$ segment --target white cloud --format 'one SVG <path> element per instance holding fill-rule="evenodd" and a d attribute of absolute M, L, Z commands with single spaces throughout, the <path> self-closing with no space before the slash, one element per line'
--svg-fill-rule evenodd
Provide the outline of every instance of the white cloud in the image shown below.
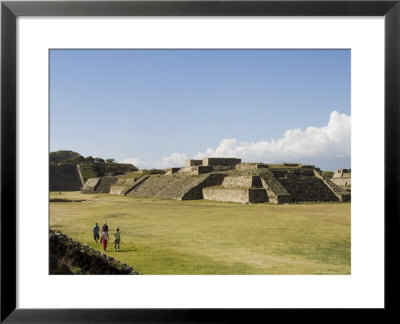
<path fill-rule="evenodd" d="M 118 162 L 123 163 L 130 163 L 139 168 L 140 169 L 144 169 L 159 168 L 161 169 L 171 167 L 180 167 L 184 165 L 185 164 L 185 160 L 188 159 L 187 155 L 184 153 L 172 153 L 167 157 L 163 157 L 160 161 L 156 162 L 146 162 L 141 160 L 140 158 L 136 157 L 127 158 L 120 161 Z"/>
<path fill-rule="evenodd" d="M 277 140 L 252 142 L 238 142 L 236 138 L 227 139 L 223 139 L 216 149 L 209 148 L 204 152 L 199 152 L 195 158 L 214 157 L 235 157 L 240 158 L 244 161 L 277 162 L 288 160 L 294 160 L 304 158 L 336 158 L 349 157 L 351 150 L 351 116 L 332 111 L 329 121 L 327 125 L 322 127 L 309 127 L 305 130 L 297 129 L 290 129 L 283 134 L 283 137 Z"/>
<path fill-rule="evenodd" d="M 350 157 L 351 153 L 351 116 L 333 111 L 326 126 L 318 127 L 309 127 L 304 130 L 298 129 L 291 129 L 286 131 L 280 139 L 267 141 L 249 142 L 238 142 L 236 138 L 222 139 L 220 143 L 215 149 L 209 148 L 204 152 L 200 152 L 193 158 L 200 159 L 207 157 L 231 157 L 240 158 L 245 162 L 267 162 L 267 163 L 289 161 L 297 162 L 301 159 L 308 158 L 315 158 L 322 159 Z M 134 157 L 122 160 L 121 163 L 131 163 L 140 168 L 156 168 L 179 167 L 185 165 L 185 159 L 191 158 L 185 153 L 178 153 L 174 152 L 158 161 L 150 163 L 142 161 L 138 158 Z"/>
<path fill-rule="evenodd" d="M 122 160 L 118 162 L 121 163 L 125 163 L 132 164 L 137 167 L 140 168 L 144 168 L 148 167 L 149 164 L 145 162 L 140 160 L 140 158 L 136 157 L 131 157 Z"/>
<path fill-rule="evenodd" d="M 179 167 L 185 165 L 185 160 L 189 158 L 188 157 L 185 153 L 171 153 L 170 156 L 162 158 L 160 161 L 154 164 L 156 168 Z"/>

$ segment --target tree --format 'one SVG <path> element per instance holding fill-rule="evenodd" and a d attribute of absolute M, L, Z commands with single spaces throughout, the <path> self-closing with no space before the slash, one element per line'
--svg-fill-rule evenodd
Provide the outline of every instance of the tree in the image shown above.
<path fill-rule="evenodd" d="M 109 163 L 114 163 L 115 161 L 115 159 L 111 158 L 110 159 L 106 159 L 106 162 Z"/>
<path fill-rule="evenodd" d="M 332 178 L 334 174 L 334 172 L 330 171 L 326 171 L 322 172 L 322 175 L 324 179 L 328 179 L 328 180 Z"/>
<path fill-rule="evenodd" d="M 89 156 L 85 158 L 85 162 L 94 162 L 94 158 L 91 156 Z"/>
<path fill-rule="evenodd" d="M 105 162 L 104 159 L 96 157 L 95 159 L 94 157 L 94 161 L 96 162 L 100 162 L 104 163 Z"/>

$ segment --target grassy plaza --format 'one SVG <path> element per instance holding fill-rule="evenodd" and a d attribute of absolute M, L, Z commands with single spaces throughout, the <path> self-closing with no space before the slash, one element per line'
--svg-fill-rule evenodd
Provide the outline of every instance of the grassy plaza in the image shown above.
<path fill-rule="evenodd" d="M 351 263 L 351 203 L 305 203 L 285 205 L 276 205 L 268 203 L 248 204 L 217 202 L 202 200 L 183 201 L 147 198 L 138 198 L 105 194 L 82 194 L 78 192 L 50 192 L 50 228 L 59 231 L 80 242 L 101 251 L 101 244 L 93 241 L 92 229 L 96 221 L 100 226 L 105 222 L 109 225 L 110 241 L 106 254 L 122 262 L 130 265 L 141 274 L 198 274 L 221 274 L 225 275 L 248 274 L 350 274 Z M 121 233 L 121 252 L 114 252 L 112 235 L 118 226 Z M 66 201 L 53 201 L 57 199 Z"/>

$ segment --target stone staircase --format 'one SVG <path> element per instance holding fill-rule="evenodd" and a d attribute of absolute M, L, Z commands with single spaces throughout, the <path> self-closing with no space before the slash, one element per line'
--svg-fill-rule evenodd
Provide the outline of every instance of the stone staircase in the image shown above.
<path fill-rule="evenodd" d="M 289 174 L 284 178 L 280 178 L 279 180 L 292 197 L 292 202 L 306 202 L 321 201 L 319 202 L 339 201 L 339 199 L 325 183 L 320 179 L 314 176 L 300 176 L 293 174 Z"/>
<path fill-rule="evenodd" d="M 274 173 L 269 169 L 262 169 L 257 172 L 260 176 L 263 187 L 265 188 L 267 193 L 268 199 L 271 203 L 280 204 L 288 203 L 292 202 L 292 198 L 290 194 L 282 184 L 278 180 L 275 175 L 285 176 L 285 172 L 279 173 Z"/>
<path fill-rule="evenodd" d="M 330 180 L 328 179 L 324 179 L 320 171 L 314 170 L 314 172 L 315 176 L 323 181 L 338 198 L 340 201 L 345 202 L 350 202 L 351 200 L 351 193 L 347 191 Z"/>
<path fill-rule="evenodd" d="M 100 180 L 99 184 L 97 186 L 94 191 L 96 193 L 109 193 L 110 191 L 110 187 L 115 184 L 118 180 L 118 177 L 116 176 L 103 176 L 105 177 L 101 177 Z"/>
<path fill-rule="evenodd" d="M 147 197 L 169 199 L 185 200 L 194 199 L 203 199 L 202 191 L 202 187 L 221 184 L 224 175 L 208 174 L 204 174 L 195 176 L 182 173 L 176 173 L 170 176 L 158 175 L 152 176 L 145 180 L 138 186 L 130 191 L 126 196 L 139 197 Z"/>

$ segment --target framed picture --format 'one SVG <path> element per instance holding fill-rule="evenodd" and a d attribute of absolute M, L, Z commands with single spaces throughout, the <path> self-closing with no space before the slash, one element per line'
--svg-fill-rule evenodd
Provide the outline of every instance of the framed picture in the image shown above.
<path fill-rule="evenodd" d="M 395 308 L 390 296 L 399 285 L 391 255 L 397 254 L 398 234 L 399 93 L 400 11 L 399 1 L 151 1 L 35 2 L 4 1 L 1 6 L 2 44 L 2 77 L 1 130 L 2 134 L 1 293 L 1 321 L 11 322 L 85 322 L 92 320 L 107 322 L 234 322 L 239 311 L 249 317 L 272 308 Z M 108 261 L 107 269 L 79 266 L 64 258 L 55 261 L 51 245 L 65 236 L 55 232 L 49 235 L 49 229 L 67 233 L 74 249 Z M 161 249 L 156 253 L 149 248 L 159 245 L 178 246 L 187 255 L 176 257 Z M 77 174 L 77 190 L 69 177 L 60 187 L 54 175 L 67 170 Z M 261 222 L 252 223 L 252 213 L 264 203 L 269 208 Z M 198 222 L 207 208 L 224 205 L 224 210 Z M 127 200 L 134 201 L 138 215 L 124 213 Z M 318 248 L 306 247 L 305 239 L 314 235 L 319 238 Z M 189 200 L 172 206 L 152 198 Z M 121 272 L 137 272 L 144 276 L 103 276 Z M 179 206 L 188 206 L 185 219 L 177 217 Z M 239 227 L 243 229 L 252 240 L 241 240 Z M 236 240 L 222 240 L 223 223 L 227 234 Z M 306 250 L 313 255 L 307 264 L 302 257 Z M 123 97 L 134 88 L 137 94 L 124 101 Z M 187 190 L 164 191 L 173 184 Z M 110 256 L 134 267 L 118 266 Z M 123 219 L 136 216 L 134 228 Z M 179 232 L 179 237 L 169 241 L 168 232 Z M 107 247 L 107 242 L 113 234 L 117 243 Z M 96 221 L 111 228 L 92 228 Z M 130 144 L 142 155 L 130 155 Z M 151 222 L 142 220 L 158 209 Z M 269 252 L 269 258 L 260 258 L 260 250 Z M 197 231 L 185 231 L 189 221 Z M 236 203 L 253 203 L 246 210 Z M 64 276 L 83 273 L 102 276 Z M 266 141 L 264 125 L 272 133 Z M 180 143 L 180 152 L 169 142 Z M 232 224 L 235 212 L 242 214 Z M 163 214 L 172 221 L 163 224 Z M 315 221 L 325 215 L 324 224 Z M 130 241 L 125 234 L 138 236 Z M 164 270 L 173 263 L 177 268 Z M 319 227 L 319 233 L 307 226 Z"/>

